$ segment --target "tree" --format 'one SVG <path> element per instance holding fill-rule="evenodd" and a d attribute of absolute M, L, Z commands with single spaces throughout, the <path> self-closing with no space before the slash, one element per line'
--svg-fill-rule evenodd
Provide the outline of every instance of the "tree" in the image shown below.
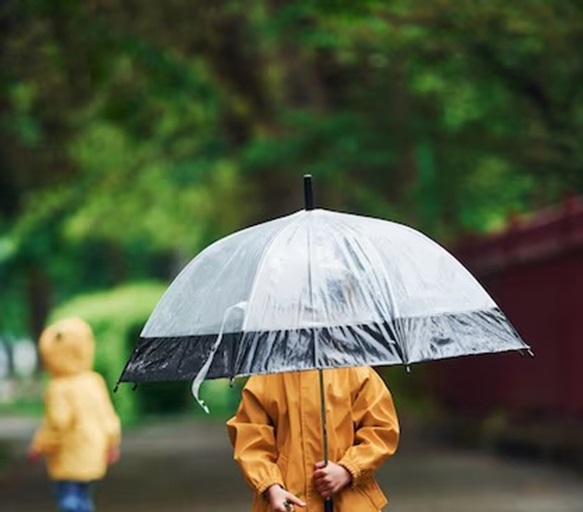
<path fill-rule="evenodd" d="M 583 8 L 574 0 L 526 0 L 518 4 L 464 0 L 331 1 L 320 2 L 172 0 L 137 4 L 129 0 L 8 2 L 0 13 L 2 55 L 0 145 L 0 257 L 12 291 L 28 280 L 32 330 L 38 330 L 51 303 L 74 293 L 150 275 L 171 276 L 188 258 L 217 237 L 244 226 L 301 208 L 301 174 L 314 174 L 317 204 L 410 223 L 445 241 L 467 230 L 487 230 L 502 225 L 510 212 L 526 211 L 556 200 L 568 190 L 582 191 L 583 100 L 580 86 L 583 67 L 578 51 L 583 37 Z"/>

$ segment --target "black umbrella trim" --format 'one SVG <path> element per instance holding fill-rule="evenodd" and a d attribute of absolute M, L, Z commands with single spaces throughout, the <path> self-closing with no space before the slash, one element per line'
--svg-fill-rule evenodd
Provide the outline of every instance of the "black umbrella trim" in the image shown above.
<path fill-rule="evenodd" d="M 208 379 L 324 368 L 405 364 L 467 355 L 529 349 L 500 310 L 495 308 L 490 310 L 399 319 L 391 323 L 325 327 L 312 329 L 224 333 L 206 377 Z M 216 334 L 208 335 L 147 338 L 140 338 L 120 378 L 120 382 L 138 382 L 192 380 L 210 355 L 217 338 Z"/>

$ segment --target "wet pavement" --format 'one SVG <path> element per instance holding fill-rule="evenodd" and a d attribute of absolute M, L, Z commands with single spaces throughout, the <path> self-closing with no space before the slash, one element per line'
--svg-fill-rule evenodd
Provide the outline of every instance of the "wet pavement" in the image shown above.
<path fill-rule="evenodd" d="M 390 497 L 391 504 L 384 510 L 394 512 L 583 512 L 583 474 L 537 462 L 507 458 L 502 456 L 454 449 L 424 439 L 423 435 L 403 425 L 403 440 L 398 454 L 383 467 L 378 476 L 381 486 Z M 122 449 L 122 458 L 96 490 L 96 501 L 99 511 L 114 512 L 241 512 L 249 510 L 251 495 L 232 459 L 224 424 L 182 421 L 156 424 L 126 433 Z M 42 466 L 30 466 L 24 460 L 25 446 L 34 426 L 29 420 L 0 419 L 0 439 L 10 439 L 14 460 L 0 470 L 0 512 L 43 512 L 54 510 L 47 481 Z"/>

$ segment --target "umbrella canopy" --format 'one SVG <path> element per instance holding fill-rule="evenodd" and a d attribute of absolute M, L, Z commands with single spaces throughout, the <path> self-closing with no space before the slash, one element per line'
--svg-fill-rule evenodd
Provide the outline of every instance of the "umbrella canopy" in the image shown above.
<path fill-rule="evenodd" d="M 351 366 L 405 364 L 464 355 L 529 349 L 491 298 L 471 274 L 444 248 L 414 229 L 394 222 L 319 209 L 302 211 L 239 231 L 212 244 L 191 261 L 175 279 L 150 316 L 119 381 L 201 380 L 205 378 L 231 377 L 278 372 Z"/>

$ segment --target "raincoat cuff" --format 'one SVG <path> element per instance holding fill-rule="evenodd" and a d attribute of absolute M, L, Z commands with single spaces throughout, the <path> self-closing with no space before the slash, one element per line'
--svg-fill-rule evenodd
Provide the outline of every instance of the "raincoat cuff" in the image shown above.
<path fill-rule="evenodd" d="M 272 485 L 278 485 L 283 488 L 285 488 L 282 482 L 280 481 L 268 480 L 264 480 L 258 485 L 256 489 L 258 494 L 263 497 L 265 497 L 264 494 Z"/>
<path fill-rule="evenodd" d="M 346 460 L 342 460 L 338 462 L 338 464 L 343 467 L 351 474 L 352 478 L 352 486 L 356 485 L 359 478 L 361 476 L 361 472 L 359 468 L 354 464 L 350 461 Z"/>
<path fill-rule="evenodd" d="M 58 446 L 58 439 L 56 435 L 47 433 L 45 430 L 39 430 L 35 435 L 29 447 L 30 450 L 43 454 L 47 454 L 55 450 Z"/>

